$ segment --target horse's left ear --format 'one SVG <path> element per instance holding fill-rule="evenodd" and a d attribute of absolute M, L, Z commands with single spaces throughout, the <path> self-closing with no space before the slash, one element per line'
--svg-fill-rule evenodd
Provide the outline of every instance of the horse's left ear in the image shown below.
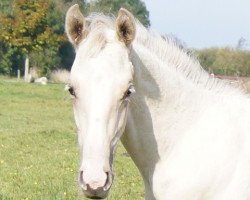
<path fill-rule="evenodd" d="M 121 8 L 118 13 L 118 16 L 116 20 L 116 32 L 119 40 L 123 42 L 128 46 L 131 44 L 135 37 L 136 31 L 135 21 L 134 17 L 130 12 L 123 8 Z"/>

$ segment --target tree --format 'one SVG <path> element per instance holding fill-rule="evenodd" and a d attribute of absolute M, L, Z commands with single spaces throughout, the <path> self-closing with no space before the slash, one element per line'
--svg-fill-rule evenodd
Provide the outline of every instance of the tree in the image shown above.
<path fill-rule="evenodd" d="M 88 13 L 87 9 L 88 9 L 87 3 L 83 0 L 53 0 L 49 0 L 50 8 L 51 12 L 48 13 L 48 18 L 47 22 L 48 26 L 52 28 L 54 32 L 60 35 L 64 35 L 65 29 L 64 31 L 65 16 L 68 9 L 71 5 L 78 4 L 83 12 L 84 13 Z M 59 64 L 61 66 L 57 66 L 54 64 L 50 66 L 54 66 L 61 68 L 67 68 L 69 71 L 73 63 L 75 55 L 75 53 L 74 49 L 71 44 L 65 37 L 64 41 L 60 43 L 60 45 L 59 49 L 55 58 L 58 57 L 57 62 L 58 60 L 57 65 Z M 43 65 L 47 65 L 47 62 L 44 62 L 41 57 L 41 59 Z M 56 62 L 51 60 L 52 63 Z M 40 57 L 43 55 L 38 56 Z M 51 67 L 49 68 L 52 69 Z"/>
<path fill-rule="evenodd" d="M 242 37 L 238 40 L 236 48 L 239 49 L 244 49 L 247 45 L 247 40 L 244 38 Z"/>
<path fill-rule="evenodd" d="M 86 0 L 1 0 L 0 5 L 0 73 L 14 76 L 19 68 L 23 74 L 24 57 L 29 58 L 31 66 L 37 68 L 42 75 L 49 75 L 50 71 L 56 68 L 70 68 L 74 59 L 74 50 L 67 40 L 64 33 L 64 22 L 67 9 L 77 2 L 86 17 L 90 12 L 102 12 L 116 14 L 120 7 L 126 8 L 134 13 L 135 17 L 139 19 L 144 25 L 149 26 L 149 14 L 144 3 L 140 0 L 102 0 L 90 1 L 90 3 L 86 3 Z"/>
<path fill-rule="evenodd" d="M 145 3 L 140 0 L 95 0 L 97 1 L 92 1 L 88 4 L 89 8 L 88 7 L 88 12 L 99 12 L 110 13 L 116 15 L 121 7 L 128 9 L 130 12 L 134 14 L 137 19 L 143 24 L 148 27 L 149 25 L 150 27 L 149 13 L 146 7 Z"/>
<path fill-rule="evenodd" d="M 14 1 L 13 6 L 13 14 L 4 14 L 0 15 L 0 19 L 1 23 L 0 26 L 1 30 L 0 35 L 0 40 L 3 45 L 5 49 L 12 53 L 12 56 L 16 54 L 26 56 L 26 59 L 28 59 L 30 52 L 42 52 L 44 49 L 54 47 L 52 48 L 58 49 L 60 44 L 64 39 L 63 35 L 56 34 L 52 28 L 48 26 L 47 21 L 47 15 L 49 12 L 49 4 L 44 0 L 20 0 L 18 1 Z"/>
<path fill-rule="evenodd" d="M 8 14 L 12 12 L 12 5 L 11 7 L 13 0 L 1 0 L 0 3 L 0 13 Z"/>

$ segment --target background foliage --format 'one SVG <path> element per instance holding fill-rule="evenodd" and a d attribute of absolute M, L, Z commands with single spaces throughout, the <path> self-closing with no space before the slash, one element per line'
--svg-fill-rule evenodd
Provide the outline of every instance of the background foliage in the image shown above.
<path fill-rule="evenodd" d="M 49 75 L 51 71 L 57 68 L 63 68 L 70 69 L 74 58 L 74 51 L 70 43 L 68 43 L 64 33 L 64 21 L 66 12 L 70 5 L 77 3 L 80 5 L 81 9 L 85 15 L 91 12 L 102 12 L 116 15 L 116 14 L 120 7 L 124 7 L 128 9 L 146 26 L 150 26 L 149 18 L 149 14 L 144 3 L 140 0 L 99 0 L 87 2 L 83 0 L 80 1 L 62 0 L 1 0 L 0 5 L 0 47 L 0 74 L 9 75 L 16 75 L 18 68 L 23 73 L 25 56 L 30 58 L 30 66 L 37 68 L 40 75 Z"/>
<path fill-rule="evenodd" d="M 1 67 L 3 64 L 4 70 L 1 72 L 8 74 L 14 74 L 17 68 L 24 69 L 20 66 L 22 65 L 23 56 L 27 57 L 31 54 L 39 54 L 44 53 L 44 49 L 50 49 L 50 53 L 53 55 L 58 51 L 60 43 L 64 40 L 63 36 L 60 32 L 56 32 L 56 29 L 52 26 L 51 21 L 51 16 L 47 13 L 53 13 L 52 11 L 53 7 L 45 0 L 20 0 L 18 1 L 12 1 L 12 7 L 11 12 L 7 14 L 3 14 L 0 16 L 1 26 L 0 24 L 1 30 L 0 38 L 2 45 L 2 52 L 3 56 L 8 55 L 4 60 L 8 59 L 8 62 L 1 63 Z M 52 55 L 50 61 L 49 59 L 49 64 L 54 64 L 56 59 Z M 41 68 L 41 73 L 46 73 L 45 68 Z"/>
<path fill-rule="evenodd" d="M 218 75 L 245 76 L 250 76 L 250 51 L 245 50 L 240 48 L 231 48 L 228 47 L 224 48 L 213 48 L 205 49 L 197 51 L 197 55 L 199 60 L 200 60 L 201 64 L 205 69 L 211 73 L 218 74 Z"/>
<path fill-rule="evenodd" d="M 125 0 L 127 1 L 121 0 L 96 0 L 89 4 L 88 5 L 88 12 L 99 12 L 110 13 L 116 15 L 121 7 L 128 9 L 131 12 L 136 16 L 139 21 L 147 27 L 151 26 L 150 25 L 149 16 L 149 12 L 147 11 L 145 3 L 140 0 Z"/>
<path fill-rule="evenodd" d="M 79 4 L 84 14 L 87 15 L 91 12 L 102 12 L 116 15 L 120 7 L 128 8 L 145 26 L 150 27 L 149 15 L 144 2 L 140 0 L 93 0 L 88 3 L 84 0 L 7 0 L 0 0 L 0 31 L 0 74 L 7 75 L 16 75 L 18 68 L 23 74 L 24 64 L 24 60 L 27 55 L 30 59 L 30 66 L 38 69 L 39 74 L 49 76 L 51 71 L 59 68 L 70 69 L 74 58 L 74 50 L 67 40 L 64 33 L 64 21 L 66 12 L 70 5 L 77 3 Z M 246 42 L 244 38 L 240 38 L 238 43 L 235 48 L 211 48 L 199 50 L 194 50 L 203 67 L 211 73 L 222 75 L 250 76 L 250 52 L 245 47 Z"/>

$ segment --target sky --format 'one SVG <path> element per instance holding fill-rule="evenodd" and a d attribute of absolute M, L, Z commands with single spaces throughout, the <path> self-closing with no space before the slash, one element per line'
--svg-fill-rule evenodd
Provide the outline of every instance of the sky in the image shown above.
<path fill-rule="evenodd" d="M 151 28 L 152 29 L 162 34 L 170 34 L 174 35 L 184 43 L 189 48 L 196 48 L 223 47 L 227 46 L 234 47 L 236 46 L 240 38 L 247 39 L 245 48 L 250 49 L 250 0 L 141 0 L 144 1 L 150 14 Z"/>

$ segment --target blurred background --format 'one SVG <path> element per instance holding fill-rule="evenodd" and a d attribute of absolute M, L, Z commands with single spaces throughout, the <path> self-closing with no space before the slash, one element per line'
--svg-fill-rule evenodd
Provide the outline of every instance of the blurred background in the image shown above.
<path fill-rule="evenodd" d="M 250 30 L 250 13 L 248 10 L 250 3 L 248 0 L 230 0 L 226 1 L 220 0 L 212 0 L 208 1 L 194 0 L 187 1 L 183 0 L 170 0 L 166 1 L 158 0 L 89 0 L 78 1 L 62 0 L 1 0 L 0 5 L 0 75 L 17 76 L 19 72 L 23 77 L 25 69 L 25 59 L 29 66 L 30 79 L 35 79 L 31 76 L 45 76 L 52 79 L 54 70 L 63 69 L 70 70 L 74 57 L 74 50 L 65 37 L 64 28 L 64 20 L 66 11 L 73 3 L 78 3 L 85 16 L 92 12 L 102 12 L 115 15 L 120 7 L 124 7 L 131 11 L 146 27 L 158 32 L 163 36 L 169 35 L 176 38 L 183 46 L 191 51 L 200 61 L 203 66 L 210 74 L 243 77 L 250 76 L 250 54 L 249 50 Z"/>

